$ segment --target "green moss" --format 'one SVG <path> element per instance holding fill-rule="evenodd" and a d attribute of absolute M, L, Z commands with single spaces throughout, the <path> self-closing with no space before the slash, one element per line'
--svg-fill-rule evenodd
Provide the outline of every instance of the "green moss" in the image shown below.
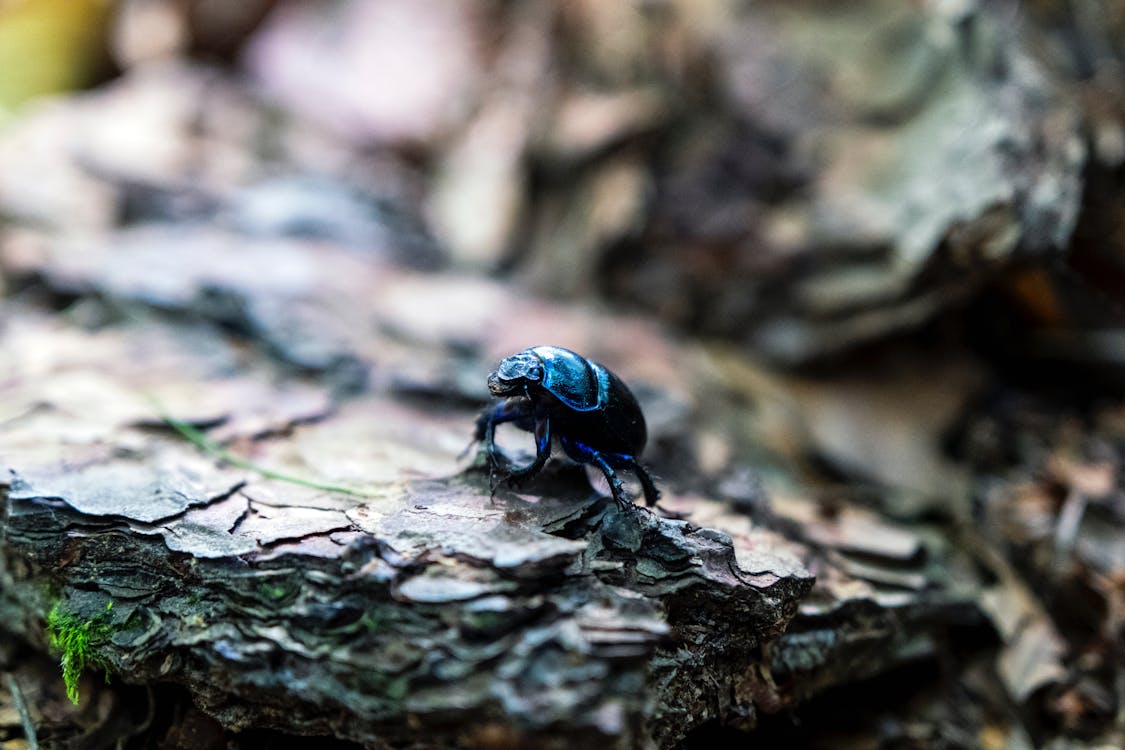
<path fill-rule="evenodd" d="M 388 681 L 385 692 L 387 697 L 396 703 L 400 703 L 406 696 L 409 686 L 408 680 L 403 676 L 398 676 Z"/>
<path fill-rule="evenodd" d="M 257 594 L 260 599 L 271 606 L 277 606 L 289 604 L 297 598 L 299 591 L 297 588 L 288 586 L 283 582 L 261 581 L 256 588 Z"/>
<path fill-rule="evenodd" d="M 378 614 L 371 612 L 367 612 L 360 618 L 359 623 L 360 627 L 368 632 L 375 632 L 381 630 L 383 626 L 383 618 Z"/>
<path fill-rule="evenodd" d="M 104 612 L 90 619 L 83 619 L 62 609 L 62 602 L 57 602 L 47 616 L 47 631 L 51 648 L 61 655 L 61 665 L 67 696 L 76 706 L 79 702 L 78 682 L 88 663 L 106 666 L 96 653 L 97 647 L 108 639 L 112 631 L 106 620 L 114 602 L 109 602 Z M 105 674 L 108 684 L 109 674 L 107 667 Z"/>

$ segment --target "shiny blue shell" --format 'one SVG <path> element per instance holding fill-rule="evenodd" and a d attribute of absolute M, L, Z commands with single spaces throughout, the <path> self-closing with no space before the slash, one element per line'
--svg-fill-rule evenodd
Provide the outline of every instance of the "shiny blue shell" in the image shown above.
<path fill-rule="evenodd" d="M 543 388 L 568 407 L 576 411 L 585 412 L 605 408 L 609 396 L 610 386 L 609 373 L 604 367 L 570 350 L 553 346 L 540 346 L 526 350 L 536 356 L 543 364 Z"/>

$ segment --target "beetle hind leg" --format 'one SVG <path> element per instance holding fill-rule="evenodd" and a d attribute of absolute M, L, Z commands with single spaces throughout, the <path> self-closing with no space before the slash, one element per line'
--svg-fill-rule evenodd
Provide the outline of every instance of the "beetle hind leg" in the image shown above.
<path fill-rule="evenodd" d="M 657 506 L 658 501 L 660 497 L 660 492 L 647 470 L 638 461 L 634 460 L 631 463 L 631 468 L 638 479 L 642 487 L 645 499 L 646 506 L 651 507 Z"/>
<path fill-rule="evenodd" d="M 663 516 L 670 519 L 680 520 L 687 518 L 689 514 L 671 510 L 660 505 L 658 501 L 662 495 L 645 467 L 635 460 L 632 460 L 631 467 L 641 484 L 644 492 L 646 507 L 656 509 Z"/>

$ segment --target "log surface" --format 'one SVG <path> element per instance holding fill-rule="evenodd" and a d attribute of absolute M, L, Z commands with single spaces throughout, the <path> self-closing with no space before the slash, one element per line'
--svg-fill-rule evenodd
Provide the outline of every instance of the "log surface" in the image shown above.
<path fill-rule="evenodd" d="M 124 682 L 182 684 L 201 707 L 229 728 L 265 727 L 390 745 L 418 741 L 421 727 L 430 746 L 485 745 L 498 735 L 537 746 L 667 747 L 710 720 L 744 727 L 823 688 L 930 652 L 934 628 L 964 615 L 962 600 L 916 570 L 884 590 L 819 557 L 804 540 L 716 498 L 665 482 L 665 505 L 690 516 L 675 521 L 640 509 L 624 511 L 591 487 L 581 468 L 558 461 L 519 494 L 501 486 L 491 498 L 487 470 L 458 456 L 471 434 L 488 367 L 521 334 L 592 350 L 620 343 L 613 367 L 629 373 L 646 403 L 658 456 L 674 457 L 693 387 L 709 388 L 697 352 L 679 348 L 647 325 L 529 300 L 500 284 L 405 272 L 294 243 L 280 248 L 268 271 L 253 262 L 200 272 L 210 260 L 184 252 L 176 284 L 147 287 L 144 263 L 166 263 L 157 244 L 137 247 L 127 274 L 84 256 L 48 255 L 35 270 L 35 283 L 119 310 L 109 323 L 91 328 L 31 306 L 8 306 L 3 457 L 6 470 L 0 551 L 0 609 L 6 629 L 44 644 L 44 617 L 54 607 L 107 624 L 113 635 L 96 646 L 96 660 Z M 920 541 L 874 521 L 860 546 L 894 566 L 912 566 Z M 276 285 L 287 263 L 346 281 L 340 284 Z M 197 430 L 237 463 L 206 452 L 169 427 L 164 417 Z M 811 597 L 813 559 L 827 585 Z M 464 309 L 486 318 L 485 325 L 466 327 Z M 288 317 L 254 317 L 254 310 L 281 308 Z M 309 357 L 331 343 L 333 356 Z"/>

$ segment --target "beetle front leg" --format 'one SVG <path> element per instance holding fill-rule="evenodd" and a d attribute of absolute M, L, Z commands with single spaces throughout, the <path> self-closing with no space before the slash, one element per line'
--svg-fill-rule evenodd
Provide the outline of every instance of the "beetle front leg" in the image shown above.
<path fill-rule="evenodd" d="M 482 411 L 475 423 L 474 442 L 481 444 L 481 449 L 491 457 L 495 454 L 495 431 L 497 425 L 510 422 L 525 423 L 525 429 L 530 429 L 530 424 L 533 414 L 530 404 L 525 399 L 509 399 Z"/>
<path fill-rule="evenodd" d="M 529 466 L 513 471 L 507 476 L 508 484 L 517 485 L 531 478 L 542 469 L 551 454 L 551 442 L 550 417 L 542 416 L 535 421 L 534 431 L 536 446 L 536 458 Z"/>
<path fill-rule="evenodd" d="M 522 427 L 529 428 L 533 416 L 531 405 L 525 399 L 509 399 L 485 410 L 477 417 L 474 438 L 474 442 L 480 443 L 480 452 L 484 453 L 488 461 L 489 469 L 490 490 L 493 497 L 498 483 L 495 477 L 498 468 L 506 475 L 510 473 L 509 469 L 510 463 L 505 460 L 506 466 L 499 467 L 501 457 L 495 443 L 496 425 L 513 422 Z"/>

